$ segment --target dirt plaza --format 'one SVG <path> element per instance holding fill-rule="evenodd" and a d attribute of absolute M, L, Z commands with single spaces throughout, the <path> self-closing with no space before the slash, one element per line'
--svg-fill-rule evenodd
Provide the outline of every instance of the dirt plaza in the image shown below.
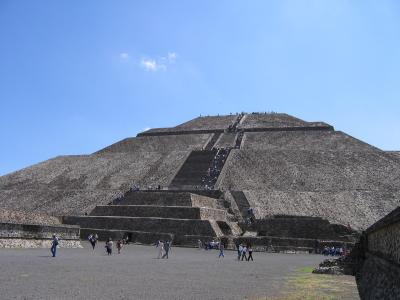
<path fill-rule="evenodd" d="M 353 277 L 347 276 L 324 277 L 327 275 L 314 275 L 309 272 L 324 258 L 318 255 L 254 253 L 254 262 L 238 261 L 235 251 L 226 251 L 224 258 L 218 259 L 218 250 L 207 251 L 190 248 L 172 248 L 169 259 L 156 259 L 157 251 L 155 247 L 135 245 L 126 245 L 120 255 L 106 256 L 103 243 L 98 244 L 93 253 L 88 243 L 84 242 L 82 249 L 59 249 L 56 258 L 51 258 L 49 249 L 0 249 L 0 276 L 1 299 L 301 299 L 359 299 Z"/>

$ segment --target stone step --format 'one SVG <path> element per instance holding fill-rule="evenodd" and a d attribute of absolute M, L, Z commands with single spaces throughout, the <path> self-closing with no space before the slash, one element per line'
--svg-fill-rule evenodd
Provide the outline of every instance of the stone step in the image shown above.
<path fill-rule="evenodd" d="M 208 220 L 179 219 L 167 218 L 134 217 L 97 216 L 63 216 L 62 220 L 64 224 L 78 225 L 82 228 L 99 228 L 108 230 L 110 229 L 132 231 L 141 231 L 161 233 L 167 233 L 185 235 L 197 235 L 216 236 L 215 230 Z"/>
<path fill-rule="evenodd" d="M 207 173 L 208 168 L 210 167 L 214 157 L 215 157 L 216 151 L 202 150 L 204 151 L 192 151 L 172 181 L 170 186 L 178 186 L 182 185 L 189 186 L 201 186 L 202 182 L 202 179 Z"/>
<path fill-rule="evenodd" d="M 163 191 L 145 192 L 137 191 L 135 192 L 128 192 L 122 199 L 113 201 L 113 205 L 142 205 L 175 206 L 187 206 L 217 208 L 221 205 L 221 200 L 189 192 L 171 192 Z"/>
<path fill-rule="evenodd" d="M 168 240 L 172 241 L 174 239 L 174 235 L 166 233 L 162 233 L 139 231 L 112 230 L 101 229 L 87 228 L 81 228 L 81 239 L 87 239 L 90 234 L 97 234 L 100 241 L 106 241 L 109 237 L 114 241 L 124 238 L 129 237 L 129 242 L 150 245 L 155 244 L 155 242 L 159 240 L 164 240 L 162 241 Z"/>
<path fill-rule="evenodd" d="M 214 209 L 202 207 L 167 206 L 143 205 L 106 205 L 102 206 L 96 206 L 94 210 L 89 214 L 92 216 L 115 216 L 138 217 L 172 218 L 175 219 L 198 219 L 205 220 L 209 219 L 220 220 L 226 220 L 226 211 L 221 209 Z"/>
<path fill-rule="evenodd" d="M 174 235 L 173 245 L 178 246 L 189 247 L 193 247 L 197 248 L 198 247 L 198 243 L 199 239 L 201 241 L 203 245 L 207 242 L 211 242 L 213 240 L 217 240 L 216 236 L 196 235 L 176 235 L 175 237 Z"/>
<path fill-rule="evenodd" d="M 286 216 L 284 217 L 279 217 L 267 219 L 257 220 L 246 229 L 250 231 L 257 231 L 259 236 L 270 236 L 292 238 L 320 239 L 335 240 L 345 240 L 349 241 L 349 237 L 345 235 L 352 232 L 343 225 L 333 224 L 329 223 L 328 221 L 318 217 Z"/>

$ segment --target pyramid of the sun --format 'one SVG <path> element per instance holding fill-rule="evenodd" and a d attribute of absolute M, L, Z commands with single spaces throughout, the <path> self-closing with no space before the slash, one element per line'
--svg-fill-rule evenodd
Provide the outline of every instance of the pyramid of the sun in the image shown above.
<path fill-rule="evenodd" d="M 143 189 L 159 186 L 163 189 L 191 190 L 204 188 L 203 176 L 208 170 L 217 148 L 229 149 L 228 156 L 223 162 L 221 173 L 217 177 L 213 189 L 222 191 L 225 199 L 235 198 L 239 210 L 252 206 L 257 219 L 272 215 L 294 215 L 322 217 L 334 223 L 349 224 L 360 230 L 369 226 L 399 205 L 400 199 L 400 157 L 395 153 L 388 153 L 345 134 L 322 122 L 307 122 L 285 114 L 273 114 L 254 113 L 236 115 L 199 117 L 175 127 L 154 129 L 142 133 L 135 137 L 125 139 L 90 155 L 60 156 L 7 175 L 0 177 L 0 208 L 13 211 L 39 212 L 57 216 L 80 215 L 91 212 L 96 206 L 106 205 L 118 195 L 127 191 L 133 184 Z"/>

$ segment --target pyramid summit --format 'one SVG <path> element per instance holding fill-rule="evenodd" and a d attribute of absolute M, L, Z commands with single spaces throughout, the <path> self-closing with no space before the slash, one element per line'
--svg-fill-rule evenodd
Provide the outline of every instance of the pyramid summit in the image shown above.
<path fill-rule="evenodd" d="M 127 138 L 89 155 L 60 156 L 0 177 L 0 206 L 3 210 L 62 216 L 67 224 L 76 224 L 84 228 L 124 231 L 149 231 L 157 220 L 156 232 L 177 235 L 176 227 L 181 219 L 192 220 L 180 229 L 180 236 L 208 236 L 240 233 L 239 223 L 247 218 L 251 207 L 252 217 L 256 220 L 276 219 L 274 224 L 281 224 L 285 216 L 319 218 L 331 223 L 363 230 L 398 206 L 400 198 L 400 160 L 397 152 L 386 152 L 348 135 L 323 122 L 308 122 L 286 114 L 276 113 L 242 113 L 223 116 L 202 116 L 171 128 L 155 128 L 140 133 L 135 137 Z M 122 216 L 129 217 L 129 224 L 122 225 L 113 219 Z M 197 227 L 204 226 L 204 232 L 192 230 L 195 223 Z"/>

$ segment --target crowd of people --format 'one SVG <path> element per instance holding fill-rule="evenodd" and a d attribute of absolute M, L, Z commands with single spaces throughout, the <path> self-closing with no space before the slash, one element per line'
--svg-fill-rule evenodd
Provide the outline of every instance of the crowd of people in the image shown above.
<path fill-rule="evenodd" d="M 253 262 L 253 255 L 252 257 L 253 250 L 251 246 L 251 244 L 244 244 L 240 243 L 236 245 L 238 257 L 238 260 L 244 261 L 242 260 L 249 261 L 250 261 L 250 258 Z"/>
<path fill-rule="evenodd" d="M 210 167 L 209 167 L 205 176 L 203 176 L 202 181 L 202 185 L 205 189 L 209 189 L 209 190 L 213 189 L 216 182 L 221 171 L 223 167 L 230 150 L 229 148 L 218 148 L 215 157 L 214 157 Z"/>
<path fill-rule="evenodd" d="M 218 258 L 225 257 L 224 250 L 225 252 L 225 244 L 221 241 L 217 241 L 213 240 L 210 242 L 202 242 L 199 238 L 198 243 L 198 249 L 200 250 L 202 249 L 207 250 L 211 250 L 215 249 L 220 251 L 219 252 Z M 238 260 L 253 261 L 253 250 L 251 246 L 251 244 L 246 244 L 238 243 L 236 245 L 238 256 Z"/>
<path fill-rule="evenodd" d="M 222 241 L 214 240 L 207 242 L 202 242 L 199 238 L 198 243 L 198 249 L 211 250 L 219 250 L 218 258 L 224 258 L 226 246 Z M 253 250 L 250 243 L 236 243 L 237 257 L 237 261 L 253 261 Z M 154 245 L 157 247 L 157 259 L 168 259 L 172 243 L 168 240 L 164 241 L 159 239 Z M 347 254 L 345 247 L 324 246 L 321 252 L 322 255 L 329 256 L 343 256 Z M 61 239 L 54 234 L 52 238 L 51 247 L 51 251 L 52 257 L 56 257 L 57 250 Z M 116 245 L 117 253 L 120 254 L 123 246 L 129 244 L 129 237 L 127 236 L 116 241 Z M 113 254 L 114 243 L 111 238 L 106 239 L 105 246 L 106 253 L 109 257 Z M 93 233 L 88 236 L 88 239 L 94 251 L 99 239 L 98 235 Z"/>
<path fill-rule="evenodd" d="M 129 237 L 127 236 L 125 237 L 117 240 L 116 245 L 118 253 L 119 255 L 121 252 L 121 250 L 124 244 L 129 244 Z M 114 243 L 111 238 L 110 236 L 106 241 L 105 244 L 105 248 L 107 255 L 112 255 Z M 90 243 L 92 247 L 92 248 L 94 252 L 97 243 L 99 239 L 98 235 L 93 233 L 88 236 L 88 240 Z"/>
<path fill-rule="evenodd" d="M 326 256 L 342 256 L 346 254 L 346 253 L 343 247 L 339 247 L 331 246 L 333 247 L 324 246 L 321 253 L 322 254 Z"/>
<path fill-rule="evenodd" d="M 210 242 L 205 242 L 203 243 L 199 238 L 198 243 L 198 248 L 201 249 L 208 250 L 215 249 L 219 249 L 220 243 L 221 242 L 213 240 Z"/>

